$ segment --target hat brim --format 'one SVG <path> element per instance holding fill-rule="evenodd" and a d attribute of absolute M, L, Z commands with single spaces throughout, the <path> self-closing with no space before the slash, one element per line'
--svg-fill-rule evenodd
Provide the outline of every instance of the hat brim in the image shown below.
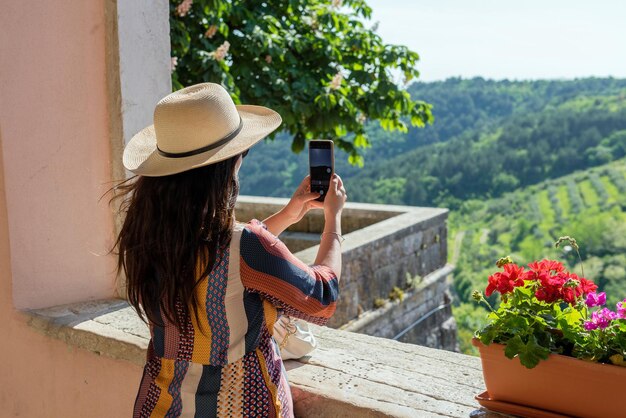
<path fill-rule="evenodd" d="M 222 161 L 245 151 L 278 128 L 283 120 L 278 113 L 266 107 L 250 105 L 237 105 L 237 109 L 242 121 L 242 129 L 233 139 L 223 145 L 200 154 L 179 158 L 166 157 L 157 152 L 157 145 L 154 125 L 148 126 L 132 137 L 124 149 L 123 158 L 124 168 L 136 174 L 146 176 L 162 176 L 174 174 Z"/>

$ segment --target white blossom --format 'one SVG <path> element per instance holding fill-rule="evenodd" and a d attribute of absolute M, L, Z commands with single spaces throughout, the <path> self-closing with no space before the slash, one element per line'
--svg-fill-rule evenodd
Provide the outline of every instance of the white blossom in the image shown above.
<path fill-rule="evenodd" d="M 335 90 L 340 89 L 343 78 L 343 74 L 342 76 L 341 72 L 337 72 L 339 73 L 336 73 L 331 82 L 329 87 L 333 90 Z"/>

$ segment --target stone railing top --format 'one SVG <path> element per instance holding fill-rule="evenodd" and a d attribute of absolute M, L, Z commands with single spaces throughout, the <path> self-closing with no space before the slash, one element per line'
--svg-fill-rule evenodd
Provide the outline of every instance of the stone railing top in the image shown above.
<path fill-rule="evenodd" d="M 446 416 L 453 417 L 482 416 L 502 416 L 480 409 L 473 397 L 485 388 L 479 358 L 323 327 L 313 327 L 321 346 L 310 355 L 298 361 L 286 361 L 286 365 L 293 393 L 296 415 L 302 417 L 327 417 L 348 416 L 371 417 L 387 416 L 410 417 Z M 69 345 L 82 348 L 104 356 L 125 360 L 143 367 L 150 335 L 148 329 L 125 300 L 111 299 L 26 311 L 29 325 L 50 337 L 60 339 Z"/>
<path fill-rule="evenodd" d="M 352 202 L 347 202 L 342 213 L 342 227 L 345 234 L 350 233 L 403 214 L 414 214 L 404 218 L 411 220 L 416 216 L 422 220 L 448 213 L 448 209 L 409 206 L 376 204 Z M 238 218 L 245 220 L 256 218 L 261 220 L 274 213 L 285 205 L 290 200 L 286 198 L 262 197 L 240 195 L 237 200 L 236 213 Z M 288 231 L 299 232 L 313 232 L 320 233 L 323 228 L 323 211 L 315 210 L 310 212 L 299 222 L 290 227 Z"/>

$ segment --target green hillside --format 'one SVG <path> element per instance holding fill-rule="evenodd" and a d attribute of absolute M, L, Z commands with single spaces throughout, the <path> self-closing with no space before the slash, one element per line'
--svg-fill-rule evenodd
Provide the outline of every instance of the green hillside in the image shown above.
<path fill-rule="evenodd" d="M 486 312 L 471 301 L 471 292 L 475 289 L 485 290 L 488 275 L 496 271 L 495 260 L 509 254 L 516 262 L 524 264 L 534 260 L 548 257 L 558 259 L 567 263 L 569 267 L 580 274 L 580 266 L 575 252 L 565 252 L 552 246 L 558 237 L 568 235 L 575 237 L 578 241 L 583 261 L 585 277 L 595 281 L 603 291 L 607 292 L 609 306 L 626 297 L 626 159 L 609 164 L 550 180 L 506 194 L 498 199 L 465 201 L 458 210 L 451 213 L 449 225 L 450 230 L 449 249 L 450 261 L 455 264 L 454 285 L 456 304 L 454 312 L 459 325 L 459 336 L 462 348 L 465 352 L 473 352 L 469 342 L 473 330 L 480 324 Z"/>

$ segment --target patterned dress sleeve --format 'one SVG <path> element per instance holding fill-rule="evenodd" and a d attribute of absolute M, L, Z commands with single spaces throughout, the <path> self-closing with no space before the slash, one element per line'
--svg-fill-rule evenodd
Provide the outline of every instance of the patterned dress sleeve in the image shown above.
<path fill-rule="evenodd" d="M 259 293 L 287 315 L 295 317 L 321 325 L 325 325 L 335 312 L 338 296 L 338 280 L 336 274 L 328 267 L 320 265 L 308 266 L 292 254 L 282 241 L 268 231 L 263 223 L 257 220 L 253 220 L 247 224 L 242 232 L 240 250 L 240 270 L 242 282 L 247 291 Z"/>

